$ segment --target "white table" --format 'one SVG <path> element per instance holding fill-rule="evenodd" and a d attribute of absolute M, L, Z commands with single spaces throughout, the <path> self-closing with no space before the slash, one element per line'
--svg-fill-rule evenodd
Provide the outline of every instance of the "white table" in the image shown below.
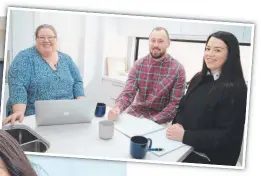
<path fill-rule="evenodd" d="M 130 149 L 130 138 L 115 129 L 113 138 L 109 140 L 103 140 L 99 138 L 98 125 L 100 120 L 105 120 L 107 116 L 100 118 L 94 117 L 91 123 L 75 124 L 61 125 L 49 126 L 45 126 L 37 127 L 35 121 L 35 115 L 25 117 L 23 124 L 28 126 L 37 133 L 44 138 L 50 143 L 50 147 L 46 153 L 48 154 L 55 155 L 55 154 L 67 156 L 77 156 L 87 158 L 92 158 L 113 160 L 128 161 L 133 160 L 129 153 Z M 157 156 L 151 152 L 147 152 L 146 157 L 141 160 L 134 160 L 137 161 L 155 163 L 163 163 L 170 164 L 175 162 L 179 162 L 183 160 L 191 153 L 192 149 L 190 146 L 184 146 L 160 157 Z"/>

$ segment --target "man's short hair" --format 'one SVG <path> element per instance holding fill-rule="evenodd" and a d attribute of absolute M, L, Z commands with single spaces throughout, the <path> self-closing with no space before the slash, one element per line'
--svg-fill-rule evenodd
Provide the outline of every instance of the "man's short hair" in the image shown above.
<path fill-rule="evenodd" d="M 166 28 L 162 27 L 156 27 L 151 31 L 150 36 L 152 32 L 155 31 L 159 31 L 164 30 L 166 34 L 168 39 L 170 39 L 169 34 Z"/>

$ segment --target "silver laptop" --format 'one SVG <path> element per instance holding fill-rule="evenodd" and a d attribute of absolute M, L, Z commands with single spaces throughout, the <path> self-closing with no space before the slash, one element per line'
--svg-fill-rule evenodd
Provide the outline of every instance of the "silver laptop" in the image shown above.
<path fill-rule="evenodd" d="M 95 115 L 95 110 L 97 103 L 95 101 L 87 99 L 83 99 L 79 100 L 50 100 L 36 101 L 35 104 L 35 114 L 36 122 L 37 126 L 58 125 L 70 124 L 85 123 L 90 123 Z"/>

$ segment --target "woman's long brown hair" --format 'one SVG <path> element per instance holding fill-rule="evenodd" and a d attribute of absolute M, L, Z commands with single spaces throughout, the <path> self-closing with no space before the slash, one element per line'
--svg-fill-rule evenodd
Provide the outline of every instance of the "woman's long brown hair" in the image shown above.
<path fill-rule="evenodd" d="M 10 134 L 3 130 L 0 130 L 0 159 L 2 159 L 6 166 L 8 171 L 11 176 L 37 176 L 36 172 L 35 172 L 30 163 L 24 152 L 17 142 Z"/>

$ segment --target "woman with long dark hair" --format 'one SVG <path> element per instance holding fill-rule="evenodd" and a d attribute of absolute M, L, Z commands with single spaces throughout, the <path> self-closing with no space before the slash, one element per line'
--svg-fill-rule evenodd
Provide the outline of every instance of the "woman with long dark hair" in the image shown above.
<path fill-rule="evenodd" d="M 37 175 L 31 164 L 16 140 L 4 130 L 0 130 L 0 175 L 3 176 L 37 176 Z"/>
<path fill-rule="evenodd" d="M 167 138 L 174 140 L 181 141 L 185 144 L 192 146 L 195 150 L 182 162 L 195 163 L 213 164 L 222 165 L 236 165 L 237 161 L 239 157 L 243 138 L 246 108 L 247 88 L 244 78 L 240 60 L 240 52 L 238 40 L 234 35 L 228 32 L 218 31 L 209 36 L 206 43 L 202 70 L 193 77 L 186 93 L 181 100 L 179 106 L 176 116 L 173 120 L 171 125 L 167 130 Z"/>

